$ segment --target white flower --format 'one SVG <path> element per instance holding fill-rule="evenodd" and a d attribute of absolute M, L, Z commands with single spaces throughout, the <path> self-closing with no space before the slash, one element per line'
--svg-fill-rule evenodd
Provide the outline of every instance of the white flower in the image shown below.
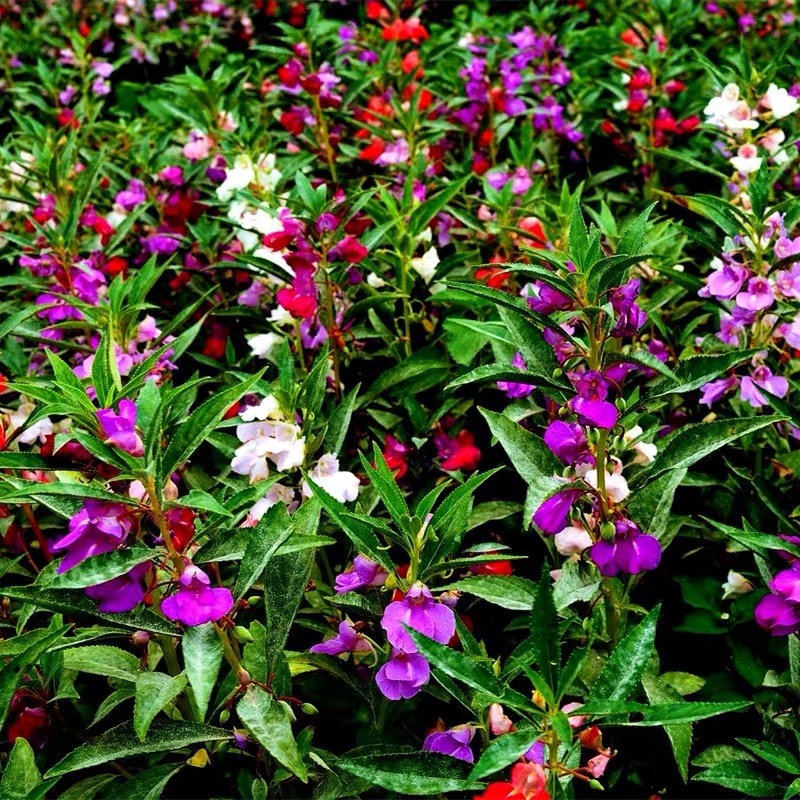
<path fill-rule="evenodd" d="M 256 165 L 256 180 L 259 185 L 269 191 L 275 191 L 282 177 L 282 173 L 276 168 L 276 156 L 273 154 L 261 154 L 258 159 Z"/>
<path fill-rule="evenodd" d="M 248 339 L 248 344 L 254 356 L 261 358 L 268 358 L 275 347 L 279 346 L 283 339 L 283 337 L 273 332 L 257 335 Z"/>
<path fill-rule="evenodd" d="M 241 418 L 244 422 L 252 422 L 253 420 L 284 419 L 284 416 L 276 399 L 273 395 L 268 395 L 256 406 L 249 406 L 239 414 Z M 245 441 L 253 437 L 248 436 L 245 438 L 240 437 L 240 441 Z M 247 426 L 239 426 L 237 429 L 237 436 L 240 429 Z"/>
<path fill-rule="evenodd" d="M 708 118 L 708 123 L 735 133 L 745 129 L 754 129 L 758 127 L 758 121 L 752 118 L 753 114 L 746 101 L 739 99 L 739 88 L 734 84 L 728 84 L 723 90 L 721 94 L 711 99 L 703 111 Z"/>
<path fill-rule="evenodd" d="M 619 473 L 613 473 L 611 474 L 606 474 L 605 486 L 606 492 L 606 496 L 616 503 L 622 502 L 629 496 L 630 492 L 625 478 Z M 584 479 L 593 488 L 598 489 L 598 476 L 596 468 L 586 472 Z"/>
<path fill-rule="evenodd" d="M 593 544 L 591 536 L 585 529 L 573 526 L 571 526 L 554 535 L 554 542 L 558 553 L 564 556 L 569 556 L 581 552 L 589 547 Z"/>
<path fill-rule="evenodd" d="M 786 89 L 777 87 L 775 83 L 771 83 L 766 93 L 762 99 L 762 104 L 772 111 L 772 114 L 775 119 L 781 119 L 793 114 L 800 108 L 800 104 L 796 98 L 790 95 Z"/>
<path fill-rule="evenodd" d="M 749 174 L 758 171 L 761 165 L 763 159 L 757 155 L 758 151 L 757 147 L 752 144 L 745 144 L 738 148 L 737 155 L 731 158 L 730 162 L 735 169 L 740 173 Z"/>
<path fill-rule="evenodd" d="M 261 519 L 268 510 L 279 503 L 284 503 L 289 511 L 294 510 L 293 505 L 296 509 L 297 503 L 294 499 L 295 490 L 277 483 L 270 487 L 264 497 L 257 501 L 249 511 L 245 520 L 242 524 L 242 527 L 254 527 Z"/>
<path fill-rule="evenodd" d="M 367 284 L 373 288 L 379 289 L 386 286 L 386 282 L 375 273 L 370 272 L 366 279 Z"/>
<path fill-rule="evenodd" d="M 636 425 L 625 432 L 623 438 L 626 443 L 632 446 L 637 453 L 633 463 L 649 464 L 653 462 L 658 451 L 657 446 L 653 444 L 636 440 L 643 435 L 642 427 Z"/>
<path fill-rule="evenodd" d="M 751 592 L 754 588 L 752 584 L 742 575 L 734 571 L 729 571 L 726 582 L 722 586 L 724 591 L 723 600 L 728 599 Z"/>
<path fill-rule="evenodd" d="M 48 417 L 44 417 L 33 424 L 17 437 L 19 442 L 25 444 L 32 444 L 37 441 L 43 443 L 46 437 L 54 432 L 54 427 L 52 422 Z M 11 412 L 9 416 L 10 429 L 6 432 L 10 433 L 22 426 L 25 422 L 35 410 L 35 404 L 24 399 L 16 411 Z"/>
<path fill-rule="evenodd" d="M 420 257 L 411 259 L 410 264 L 411 268 L 415 270 L 423 279 L 426 283 L 430 283 L 436 271 L 436 268 L 440 262 L 438 254 L 435 247 L 431 247 Z"/>
<path fill-rule="evenodd" d="M 289 311 L 280 306 L 278 306 L 272 310 L 269 316 L 269 321 L 279 326 L 294 326 L 294 319 Z"/>
<path fill-rule="evenodd" d="M 240 155 L 234 162 L 234 166 L 226 170 L 226 177 L 223 183 L 217 187 L 216 192 L 218 199 L 223 202 L 229 201 L 233 195 L 235 191 L 246 188 L 255 181 L 255 171 L 251 159 L 246 155 Z"/>
<path fill-rule="evenodd" d="M 338 458 L 333 454 L 324 454 L 311 472 L 310 476 L 315 484 L 319 486 L 332 496 L 341 502 L 353 501 L 357 498 L 360 483 L 358 477 L 351 472 L 340 471 Z M 302 494 L 307 497 L 312 496 L 312 490 L 305 480 L 302 487 Z"/>
<path fill-rule="evenodd" d="M 236 433 L 243 445 L 236 449 L 231 467 L 236 474 L 249 475 L 251 484 L 266 479 L 269 475 L 268 459 L 272 460 L 278 470 L 284 471 L 301 466 L 305 457 L 305 440 L 300 435 L 302 431 L 298 425 L 280 421 L 272 421 L 269 417 L 280 416 L 279 410 L 266 403 L 272 396 L 268 396 L 259 407 L 248 408 L 241 417 L 252 419 L 263 415 L 265 419 L 237 426 Z"/>

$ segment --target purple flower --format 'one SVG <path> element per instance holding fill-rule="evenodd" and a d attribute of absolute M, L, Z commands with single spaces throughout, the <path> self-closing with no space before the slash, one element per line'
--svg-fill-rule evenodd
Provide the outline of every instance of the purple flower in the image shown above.
<path fill-rule="evenodd" d="M 520 399 L 528 397 L 534 391 L 536 387 L 532 384 L 504 381 L 497 381 L 497 388 L 505 392 L 510 399 Z M 521 353 L 517 352 L 513 358 L 511 364 L 516 368 L 522 371 L 526 371 L 526 364 Z"/>
<path fill-rule="evenodd" d="M 320 653 L 335 656 L 348 652 L 356 652 L 370 650 L 370 645 L 361 634 L 356 631 L 352 623 L 346 620 L 339 624 L 338 629 L 338 635 L 326 641 L 311 647 L 309 651 L 313 653 Z"/>
<path fill-rule="evenodd" d="M 144 599 L 147 591 L 144 581 L 150 569 L 150 563 L 146 562 L 135 566 L 128 573 L 84 590 L 86 595 L 98 602 L 98 610 L 103 613 L 120 613 L 132 610 Z"/>
<path fill-rule="evenodd" d="M 775 299 L 769 282 L 766 278 L 758 276 L 750 279 L 747 286 L 747 291 L 738 293 L 735 300 L 736 305 L 746 310 L 753 311 L 758 311 L 769 307 L 774 304 Z"/>
<path fill-rule="evenodd" d="M 176 251 L 180 246 L 180 241 L 175 235 L 157 234 L 140 239 L 143 250 L 151 254 L 166 255 L 170 255 Z"/>
<path fill-rule="evenodd" d="M 122 544 L 132 529 L 132 522 L 126 507 L 119 503 L 110 503 L 85 498 L 82 510 L 70 519 L 68 534 L 52 544 L 52 551 L 68 550 L 56 572 L 62 573 L 78 564 L 90 556 L 110 552 Z"/>
<path fill-rule="evenodd" d="M 101 429 L 107 440 L 123 451 L 137 457 L 142 456 L 145 451 L 141 437 L 137 434 L 135 429 L 137 414 L 137 408 L 134 402 L 128 399 L 123 399 L 119 401 L 119 413 L 115 413 L 112 409 L 103 409 L 96 412 Z"/>
<path fill-rule="evenodd" d="M 435 731 L 429 734 L 425 739 L 422 746 L 422 751 L 438 752 L 469 763 L 474 763 L 474 755 L 469 745 L 474 736 L 475 730 L 474 726 L 468 724 L 455 727 L 445 731 Z"/>
<path fill-rule="evenodd" d="M 772 592 L 780 596 L 785 600 L 792 603 L 800 604 L 800 561 L 795 561 L 791 568 L 777 573 L 768 586 Z"/>
<path fill-rule="evenodd" d="M 174 621 L 178 621 L 187 626 L 195 626 L 216 621 L 230 612 L 234 605 L 233 595 L 228 588 L 210 588 L 210 578 L 196 566 L 188 565 L 179 578 L 180 587 L 177 592 L 162 601 L 161 610 L 166 617 Z"/>
<path fill-rule="evenodd" d="M 645 534 L 630 520 L 620 519 L 615 522 L 615 536 L 613 542 L 602 540 L 595 543 L 590 550 L 590 556 L 604 576 L 613 577 L 619 574 L 632 575 L 657 568 L 661 557 L 661 545 L 655 537 Z"/>
<path fill-rule="evenodd" d="M 587 440 L 581 427 L 575 423 L 569 423 L 559 420 L 550 423 L 545 431 L 543 438 L 546 445 L 564 464 L 573 465 L 584 455 L 588 453 Z"/>
<path fill-rule="evenodd" d="M 361 555 L 356 555 L 352 565 L 343 573 L 337 576 L 335 582 L 335 591 L 340 594 L 369 587 L 381 586 L 386 582 L 387 573 L 380 565 Z"/>
<path fill-rule="evenodd" d="M 542 765 L 545 763 L 545 747 L 544 743 L 540 741 L 535 741 L 523 756 L 526 759 Z"/>
<path fill-rule="evenodd" d="M 617 322 L 611 331 L 613 337 L 620 338 L 633 335 L 639 330 L 646 320 L 647 314 L 639 308 L 635 301 L 639 294 L 640 280 L 633 279 L 609 292 L 609 302 L 618 316 Z"/>
<path fill-rule="evenodd" d="M 578 416 L 579 424 L 605 429 L 611 429 L 616 423 L 619 413 L 614 405 L 606 400 L 609 388 L 608 382 L 600 372 L 594 371 L 589 371 L 580 376 L 576 386 L 577 396 L 570 401 L 569 406 Z"/>
<path fill-rule="evenodd" d="M 758 390 L 763 389 L 778 397 L 784 397 L 788 392 L 788 382 L 786 378 L 773 375 L 772 371 L 765 365 L 760 365 L 754 369 L 752 377 L 746 376 L 742 378 L 740 391 L 741 399 L 749 403 L 754 407 L 762 407 L 769 404 L 769 400 Z"/>
<path fill-rule="evenodd" d="M 398 650 L 393 650 L 391 658 L 376 673 L 375 679 L 379 689 L 386 698 L 394 701 L 402 699 L 408 699 L 416 695 L 424 684 L 428 682 L 430 675 L 430 665 L 424 657 L 416 652 L 408 653 Z"/>
<path fill-rule="evenodd" d="M 145 201 L 146 197 L 145 187 L 142 181 L 133 178 L 129 183 L 127 188 L 116 195 L 115 199 L 115 203 L 121 205 L 125 210 L 130 211 L 140 204 Z"/>
<path fill-rule="evenodd" d="M 715 259 L 713 263 L 718 265 L 706 279 L 706 286 L 697 293 L 702 297 L 713 297 L 723 300 L 732 299 L 741 289 L 745 281 L 750 274 L 749 270 L 744 266 L 723 255 L 723 260 Z"/>
<path fill-rule="evenodd" d="M 544 533 L 554 535 L 568 527 L 568 518 L 573 505 L 579 497 L 586 493 L 586 489 L 565 489 L 555 494 L 543 502 L 534 513 L 533 521 Z"/>
<path fill-rule="evenodd" d="M 773 594 L 768 594 L 761 599 L 755 608 L 754 613 L 757 624 L 774 636 L 786 636 L 800 631 L 800 605 L 793 604 L 784 598 Z"/>
<path fill-rule="evenodd" d="M 572 299 L 542 282 L 536 281 L 525 286 L 521 294 L 525 298 L 529 308 L 539 313 L 549 315 L 559 310 L 567 310 L 573 308 L 574 304 Z"/>
<path fill-rule="evenodd" d="M 453 610 L 444 604 L 436 602 L 428 588 L 418 581 L 409 590 L 405 597 L 401 600 L 390 603 L 385 610 L 381 623 L 386 633 L 389 643 L 407 653 L 417 653 L 417 648 L 404 626 L 407 626 L 442 644 L 447 644 L 455 632 L 455 616 Z"/>
<path fill-rule="evenodd" d="M 739 379 L 735 376 L 729 376 L 731 377 L 719 379 L 708 383 L 701 387 L 702 395 L 700 399 L 700 403 L 709 406 L 720 399 L 725 393 L 739 385 Z"/>

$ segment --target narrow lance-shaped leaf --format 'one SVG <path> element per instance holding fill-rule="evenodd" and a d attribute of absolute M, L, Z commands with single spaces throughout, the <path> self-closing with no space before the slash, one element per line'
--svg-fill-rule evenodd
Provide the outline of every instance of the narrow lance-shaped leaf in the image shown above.
<path fill-rule="evenodd" d="M 200 718 L 204 720 L 223 657 L 222 644 L 212 624 L 207 623 L 202 625 L 188 627 L 184 633 L 181 644 L 186 672 Z"/>

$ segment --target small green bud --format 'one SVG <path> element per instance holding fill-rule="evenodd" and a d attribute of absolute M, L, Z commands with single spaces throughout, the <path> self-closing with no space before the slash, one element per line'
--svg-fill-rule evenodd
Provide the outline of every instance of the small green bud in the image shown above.
<path fill-rule="evenodd" d="M 610 522 L 603 522 L 600 527 L 601 536 L 604 540 L 609 541 L 613 541 L 615 537 L 615 526 Z"/>
<path fill-rule="evenodd" d="M 600 782 L 595 779 L 589 779 L 587 783 L 592 788 L 599 791 L 604 791 L 604 787 Z"/>
<path fill-rule="evenodd" d="M 229 721 L 230 717 L 230 713 L 229 709 L 225 708 L 221 711 L 219 719 L 221 724 L 225 724 Z"/>
<path fill-rule="evenodd" d="M 621 412 L 624 412 L 626 409 L 626 402 L 623 397 L 618 397 L 615 403 L 616 408 Z"/>
<path fill-rule="evenodd" d="M 259 605 L 261 601 L 261 597 L 257 595 L 246 598 L 246 602 L 251 606 L 255 606 Z"/>
<path fill-rule="evenodd" d="M 553 369 L 552 378 L 556 380 L 561 378 L 563 375 L 563 369 L 559 368 Z"/>
<path fill-rule="evenodd" d="M 304 713 L 310 715 L 315 715 L 318 713 L 318 709 L 310 703 L 301 703 L 300 710 Z"/>
<path fill-rule="evenodd" d="M 237 625 L 233 629 L 233 633 L 237 641 L 241 643 L 249 643 L 254 641 L 253 637 L 248 629 L 242 626 Z"/>

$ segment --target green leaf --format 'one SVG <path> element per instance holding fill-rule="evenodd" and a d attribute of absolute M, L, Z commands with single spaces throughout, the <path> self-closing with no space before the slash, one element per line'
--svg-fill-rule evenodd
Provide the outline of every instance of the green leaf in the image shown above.
<path fill-rule="evenodd" d="M 718 764 L 693 777 L 693 780 L 702 781 L 717 784 L 733 790 L 739 794 L 755 797 L 772 798 L 782 796 L 785 788 L 770 780 L 746 761 L 730 761 Z"/>
<path fill-rule="evenodd" d="M 242 598 L 260 576 L 277 550 L 292 534 L 292 524 L 284 504 L 278 502 L 267 511 L 255 527 L 248 529 L 249 533 L 244 554 L 241 561 L 234 592 L 234 596 L 237 601 Z"/>
<path fill-rule="evenodd" d="M 662 673 L 661 678 L 665 681 L 681 696 L 689 695 L 698 692 L 705 684 L 705 679 L 690 673 L 676 671 Z"/>
<path fill-rule="evenodd" d="M 557 685 L 559 668 L 561 663 L 561 638 L 553 595 L 552 582 L 547 564 L 545 563 L 538 583 L 533 607 L 530 618 L 530 627 L 533 633 L 532 651 L 540 672 L 548 686 L 554 689 Z"/>
<path fill-rule="evenodd" d="M 763 557 L 768 557 L 769 551 L 782 550 L 794 555 L 800 557 L 800 547 L 791 543 L 776 535 L 762 532 L 749 530 L 745 531 L 705 517 L 700 517 L 713 528 L 725 534 L 754 552 Z M 794 637 L 790 637 L 790 642 Z"/>
<path fill-rule="evenodd" d="M 729 745 L 713 745 L 694 758 L 691 763 L 696 766 L 703 767 L 710 767 L 717 764 L 740 760 L 745 760 L 756 761 L 756 759 L 744 750 L 740 748 Z"/>
<path fill-rule="evenodd" d="M 63 573 L 56 575 L 48 587 L 54 589 L 78 589 L 97 585 L 113 579 L 126 573 L 135 566 L 148 560 L 157 555 L 155 551 L 137 543 L 124 549 L 102 554 L 91 556 Z"/>
<path fill-rule="evenodd" d="M 554 477 L 562 473 L 562 466 L 560 462 L 540 438 L 523 428 L 517 423 L 503 415 L 480 407 L 479 412 L 484 416 L 494 437 L 498 440 L 508 456 L 511 463 L 519 474 L 528 485 L 528 497 L 526 501 L 526 527 L 534 509 L 561 485 Z"/>
<path fill-rule="evenodd" d="M 448 186 L 419 205 L 412 211 L 407 224 L 407 231 L 413 237 L 419 236 L 429 223 L 463 188 L 471 176 L 466 176 L 450 182 Z"/>
<path fill-rule="evenodd" d="M 71 590 L 15 586 L 2 589 L 3 595 L 15 599 L 43 608 L 66 614 L 84 614 L 97 617 L 117 627 L 173 635 L 177 635 L 177 628 L 148 609 L 141 608 L 138 612 L 104 613 L 98 611 L 96 603 L 79 590 Z"/>
<path fill-rule="evenodd" d="M 588 602 L 595 597 L 601 585 L 601 581 L 589 574 L 585 569 L 581 570 L 580 565 L 568 560 L 563 562 L 562 573 L 552 589 L 553 599 L 556 610 L 561 611 L 576 602 Z"/>
<path fill-rule="evenodd" d="M 456 590 L 479 597 L 489 602 L 504 608 L 517 611 L 531 611 L 536 595 L 536 584 L 525 578 L 511 575 L 507 576 L 497 576 L 487 575 L 468 577 L 447 585 L 447 588 Z"/>
<path fill-rule="evenodd" d="M 59 795 L 59 800 L 93 800 L 100 791 L 108 784 L 116 780 L 120 776 L 107 774 L 95 775 L 80 781 L 71 786 Z"/>
<path fill-rule="evenodd" d="M 217 392 L 189 415 L 172 436 L 164 456 L 163 471 L 165 475 L 171 474 L 178 465 L 186 460 L 217 426 L 229 408 L 243 396 L 253 389 L 261 378 L 264 370 L 235 385 Z"/>
<path fill-rule="evenodd" d="M 29 793 L 42 783 L 41 775 L 36 765 L 35 755 L 33 749 L 26 739 L 20 736 L 15 741 L 0 781 L 0 796 L 5 800 L 24 800 Z"/>
<path fill-rule="evenodd" d="M 237 712 L 242 722 L 259 743 L 283 766 L 306 784 L 308 777 L 307 769 L 301 758 L 291 727 L 294 717 L 287 703 L 275 699 L 269 694 L 251 685 L 237 704 Z"/>
<path fill-rule="evenodd" d="M 142 743 L 134 732 L 132 723 L 126 722 L 110 730 L 93 740 L 82 745 L 69 754 L 48 771 L 46 778 L 59 776 L 81 769 L 85 769 L 126 757 L 151 753 L 164 753 L 202 742 L 227 741 L 231 739 L 231 731 L 196 723 L 166 719 L 159 719 L 154 721 L 150 728 L 147 740 Z"/>
<path fill-rule="evenodd" d="M 413 796 L 432 795 L 454 791 L 462 791 L 468 774 L 466 763 L 440 753 L 411 751 L 379 746 L 355 750 L 338 759 L 336 765 L 343 770 L 391 792 Z"/>
<path fill-rule="evenodd" d="M 631 496 L 628 506 L 628 510 L 633 521 L 637 523 L 642 530 L 660 540 L 666 533 L 672 516 L 671 511 L 675 493 L 688 472 L 686 467 L 678 469 L 673 469 L 645 486 Z"/>
<path fill-rule="evenodd" d="M 186 673 L 200 717 L 205 718 L 210 700 L 220 667 L 223 653 L 220 639 L 211 623 L 189 627 L 185 630 L 181 643 Z"/>
<path fill-rule="evenodd" d="M 611 655 L 593 684 L 589 696 L 589 702 L 604 700 L 625 700 L 636 688 L 648 662 L 654 651 L 655 633 L 660 607 L 655 607 L 635 628 L 630 631 L 614 649 Z"/>
<path fill-rule="evenodd" d="M 640 401 L 640 405 L 644 404 L 653 399 L 673 394 L 684 394 L 697 389 L 727 372 L 731 368 L 752 358 L 759 350 L 741 350 L 718 355 L 699 355 L 680 360 L 673 368 L 674 378 L 666 378 L 653 384 Z"/>
<path fill-rule="evenodd" d="M 42 630 L 33 642 L 21 652 L 0 668 L 0 728 L 4 724 L 14 695 L 29 669 L 55 644 L 62 639 L 71 626 L 67 625 L 54 630 Z M 3 588 L 3 594 L 8 596 L 8 591 Z"/>
<path fill-rule="evenodd" d="M 63 669 L 110 677 L 126 681 L 137 681 L 139 674 L 139 658 L 119 648 L 108 645 L 89 645 L 70 648 L 64 652 Z"/>
<path fill-rule="evenodd" d="M 790 800 L 795 797 L 800 793 L 800 777 L 794 781 L 787 788 L 783 800 Z"/>
<path fill-rule="evenodd" d="M 545 341 L 540 330 L 507 308 L 500 306 L 497 311 L 504 326 L 511 335 L 525 362 L 525 372 L 538 377 L 546 379 L 547 383 L 567 387 L 563 379 L 553 379 L 554 372 L 559 366 L 552 346 Z"/>
<path fill-rule="evenodd" d="M 373 459 L 375 466 L 373 467 L 363 453 L 359 454 L 361 463 L 370 482 L 375 488 L 389 513 L 400 530 L 405 530 L 408 534 L 412 533 L 408 528 L 410 514 L 408 506 L 398 486 L 393 474 L 389 468 L 377 444 L 373 441 Z"/>
<path fill-rule="evenodd" d="M 358 384 L 347 395 L 343 397 L 329 417 L 323 445 L 324 452 L 339 454 L 342 450 L 353 413 L 357 406 L 357 401 L 360 384 Z"/>
<path fill-rule="evenodd" d="M 528 727 L 505 734 L 492 740 L 475 765 L 469 776 L 469 780 L 477 780 L 492 775 L 520 758 L 531 746 L 536 740 L 540 732 L 536 729 Z"/>
<path fill-rule="evenodd" d="M 675 761 L 684 784 L 688 779 L 688 766 L 692 740 L 692 723 L 665 725 L 664 730 L 670 742 Z M 681 695 L 660 676 L 645 673 L 642 677 L 642 684 L 649 702 L 653 705 L 660 703 L 674 703 L 682 701 Z"/>
<path fill-rule="evenodd" d="M 673 435 L 651 465 L 650 469 L 644 473 L 631 484 L 643 485 L 650 482 L 666 471 L 688 467 L 724 446 L 749 434 L 783 421 L 783 416 L 773 415 L 726 420 L 720 420 L 688 426 L 681 429 Z"/>
<path fill-rule="evenodd" d="M 185 676 L 179 675 L 172 677 L 163 673 L 145 671 L 138 674 L 135 681 L 136 686 L 133 719 L 134 730 L 141 741 L 145 740 L 148 731 L 157 714 L 181 693 L 186 685 L 187 681 Z"/>
<path fill-rule="evenodd" d="M 184 765 L 172 763 L 157 766 L 140 773 L 122 785 L 114 787 L 113 800 L 160 800 L 164 795 L 163 790 L 170 779 L 182 769 Z"/>
<path fill-rule="evenodd" d="M 673 724 L 684 724 L 731 712 L 743 710 L 751 706 L 750 702 L 745 701 L 725 702 L 692 702 L 666 703 L 654 705 L 618 700 L 599 700 L 590 702 L 571 713 L 596 717 L 615 717 L 614 721 L 608 720 L 604 724 L 609 724 L 643 727 L 658 727 Z M 637 713 L 637 720 L 620 721 L 618 717 Z"/>
<path fill-rule="evenodd" d="M 192 489 L 187 495 L 176 500 L 176 504 L 193 509 L 208 511 L 212 513 L 230 517 L 232 514 L 210 494 L 204 491 L 197 489 Z"/>
<path fill-rule="evenodd" d="M 783 747 L 772 743 L 743 738 L 737 738 L 737 741 L 757 756 L 766 761 L 771 765 L 778 769 L 793 775 L 800 775 L 800 760 L 794 755 Z"/>
<path fill-rule="evenodd" d="M 716 196 L 699 194 L 688 197 L 683 195 L 680 199 L 686 204 L 688 208 L 715 223 L 726 235 L 733 237 L 742 232 L 744 226 L 742 218 L 742 212 L 735 207 Z"/>

